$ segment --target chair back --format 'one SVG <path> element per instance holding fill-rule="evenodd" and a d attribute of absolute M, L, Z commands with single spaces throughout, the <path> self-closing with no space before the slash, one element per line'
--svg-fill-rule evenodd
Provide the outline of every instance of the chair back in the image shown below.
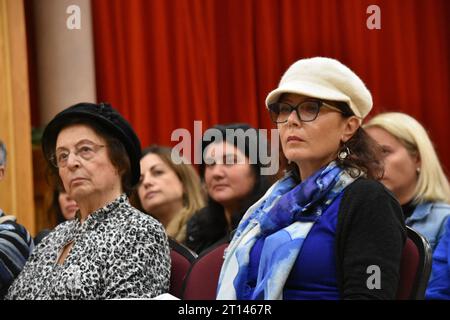
<path fill-rule="evenodd" d="M 228 242 L 219 245 L 203 253 L 202 253 L 192 265 L 185 280 L 183 292 L 183 300 L 216 300 L 216 294 L 220 272 L 224 259 L 224 251 L 228 246 Z"/>
<path fill-rule="evenodd" d="M 409 227 L 407 227 L 407 239 L 403 250 L 400 271 L 400 279 L 396 298 L 399 300 L 423 300 L 425 296 L 425 292 L 427 287 L 431 271 L 432 261 L 432 250 L 430 245 L 426 238 L 416 231 Z"/>
<path fill-rule="evenodd" d="M 183 283 L 188 272 L 192 264 L 195 260 L 197 256 L 196 254 L 183 245 L 170 238 L 169 239 L 170 252 L 171 260 L 171 267 L 170 286 L 169 293 L 176 297 L 181 298 Z"/>

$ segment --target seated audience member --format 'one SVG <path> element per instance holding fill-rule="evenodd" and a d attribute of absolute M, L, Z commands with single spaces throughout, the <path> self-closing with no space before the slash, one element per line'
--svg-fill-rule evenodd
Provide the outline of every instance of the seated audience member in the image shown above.
<path fill-rule="evenodd" d="M 207 206 L 194 215 L 189 221 L 187 227 L 187 238 L 186 243 L 189 248 L 198 253 L 223 241 L 228 241 L 230 232 L 235 229 L 246 210 L 261 197 L 265 194 L 271 183 L 269 177 L 261 174 L 262 165 L 259 153 L 255 155 L 253 163 L 250 163 L 250 139 L 245 139 L 243 144 L 238 144 L 238 140 L 229 135 L 227 136 L 226 131 L 235 132 L 239 128 L 243 134 L 255 133 L 258 152 L 260 148 L 267 148 L 267 142 L 260 143 L 261 138 L 258 131 L 246 124 L 231 124 L 229 125 L 219 125 L 215 127 L 221 135 L 220 142 L 203 140 L 202 151 L 204 158 L 200 167 L 200 175 L 206 189 L 208 197 Z"/>
<path fill-rule="evenodd" d="M 426 292 L 426 299 L 441 300 L 450 300 L 450 219 L 447 219 L 444 233 L 436 248 L 433 255 L 432 272 L 428 286 Z"/>
<path fill-rule="evenodd" d="M 421 124 L 409 115 L 396 112 L 378 114 L 364 126 L 369 135 L 382 146 L 385 170 L 381 181 L 388 189 L 392 191 L 402 206 L 406 224 L 426 237 L 434 250 L 442 236 L 445 228 L 445 223 L 450 214 L 450 187 L 429 136 Z"/>
<path fill-rule="evenodd" d="M 167 234 L 178 242 L 184 244 L 186 237 L 186 226 L 187 222 L 192 216 L 196 212 L 204 206 L 204 197 L 199 177 L 192 165 L 183 163 L 177 165 L 172 161 L 171 148 L 163 147 L 155 145 L 143 150 L 143 155 L 140 161 L 141 173 L 139 184 L 137 190 L 137 196 L 134 196 L 137 208 L 149 214 L 161 222 L 165 229 Z"/>
<path fill-rule="evenodd" d="M 7 215 L 0 209 L 0 300 L 3 298 L 11 284 L 21 271 L 25 264 L 34 246 L 32 237 L 24 227 L 16 222 L 15 216 Z M 0 139 L 0 181 L 2 181 L 5 175 L 6 167 L 6 160 L 7 152 L 4 144 Z"/>
<path fill-rule="evenodd" d="M 55 227 L 61 223 L 66 221 L 75 219 L 76 211 L 79 209 L 76 201 L 71 198 L 66 192 L 62 190 L 57 185 L 54 189 L 50 206 L 48 209 L 49 216 L 54 216 L 55 222 Z M 41 242 L 43 238 L 47 236 L 51 231 L 50 229 L 44 229 L 38 233 L 34 239 L 35 247 Z"/>
<path fill-rule="evenodd" d="M 266 104 L 272 120 L 277 127 L 284 156 L 290 161 L 291 168 L 285 177 L 274 184 L 262 199 L 251 207 L 242 219 L 225 253 L 217 291 L 217 299 L 262 300 L 300 299 L 305 300 L 368 299 L 395 299 L 398 286 L 402 252 L 406 238 L 406 230 L 400 206 L 391 194 L 377 179 L 381 177 L 383 169 L 379 156 L 379 147 L 360 126 L 372 107 L 372 97 L 362 80 L 350 69 L 338 61 L 330 58 L 316 57 L 297 61 L 285 72 L 277 88 L 267 95 Z"/>
<path fill-rule="evenodd" d="M 155 219 L 131 206 L 127 196 L 138 182 L 140 175 L 139 161 L 141 154 L 140 142 L 132 128 L 122 116 L 108 104 L 81 103 L 70 107 L 57 114 L 46 127 L 43 134 L 42 143 L 44 155 L 57 181 L 77 203 L 79 208 L 75 219 L 67 221 L 57 226 L 32 253 L 23 270 L 10 287 L 6 299 L 98 299 L 151 298 L 168 292 L 170 277 L 170 251 L 167 237 L 161 224 Z"/>

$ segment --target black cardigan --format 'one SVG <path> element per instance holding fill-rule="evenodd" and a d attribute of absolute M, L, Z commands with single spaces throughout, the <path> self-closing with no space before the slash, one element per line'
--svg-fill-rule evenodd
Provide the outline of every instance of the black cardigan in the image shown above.
<path fill-rule="evenodd" d="M 345 190 L 339 208 L 336 238 L 337 276 L 340 295 L 342 299 L 395 299 L 399 278 L 399 271 L 403 247 L 406 239 L 406 229 L 400 205 L 391 193 L 379 182 L 366 179 L 358 179 Z M 371 264 L 380 267 L 381 281 L 381 289 L 368 289 L 367 281 L 372 274 L 366 270 Z"/>

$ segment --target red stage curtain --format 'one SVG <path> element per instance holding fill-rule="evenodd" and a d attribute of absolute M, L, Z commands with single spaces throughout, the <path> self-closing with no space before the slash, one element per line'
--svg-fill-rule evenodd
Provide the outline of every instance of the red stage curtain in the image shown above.
<path fill-rule="evenodd" d="M 110 102 L 126 116 L 135 128 L 144 146 L 154 143 L 173 145 L 169 138 L 175 128 L 185 128 L 193 132 L 193 120 L 203 120 L 203 130 L 216 123 L 247 122 L 256 127 L 268 128 L 272 127 L 264 106 L 264 100 L 268 92 L 275 87 L 286 68 L 297 59 L 319 55 L 337 58 L 355 71 L 366 83 L 374 97 L 374 114 L 381 111 L 395 110 L 408 113 L 423 123 L 429 131 L 446 168 L 450 169 L 450 144 L 446 142 L 450 134 L 450 67 L 450 0 L 410 0 L 406 1 L 378 0 L 190 0 L 93 0 L 98 100 Z M 374 4 L 381 8 L 381 30 L 370 30 L 366 27 L 367 7 Z"/>

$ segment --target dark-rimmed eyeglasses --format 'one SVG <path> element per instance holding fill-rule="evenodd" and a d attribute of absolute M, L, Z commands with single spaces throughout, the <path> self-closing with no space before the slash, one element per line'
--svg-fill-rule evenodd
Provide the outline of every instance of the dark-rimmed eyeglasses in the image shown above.
<path fill-rule="evenodd" d="M 88 161 L 95 157 L 98 151 L 106 145 L 90 144 L 83 144 L 78 146 L 73 153 L 74 155 L 83 159 L 84 160 Z M 57 168 L 63 168 L 67 166 L 69 157 L 71 151 L 63 149 L 58 151 L 53 155 L 49 159 L 53 166 Z"/>
<path fill-rule="evenodd" d="M 325 102 L 317 100 L 308 100 L 300 103 L 294 106 L 288 103 L 284 102 L 279 102 L 273 103 L 268 106 L 269 111 L 272 122 L 278 124 L 287 122 L 288 119 L 293 110 L 295 111 L 297 116 L 301 122 L 309 122 L 314 121 L 317 117 L 319 113 L 321 108 L 327 108 L 341 113 L 345 113 L 342 110 Z"/>

